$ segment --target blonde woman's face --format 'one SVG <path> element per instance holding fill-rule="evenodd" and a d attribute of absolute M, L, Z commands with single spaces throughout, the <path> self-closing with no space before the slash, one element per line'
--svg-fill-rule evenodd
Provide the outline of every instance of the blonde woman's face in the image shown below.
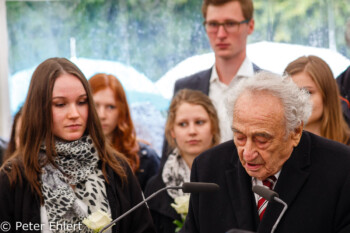
<path fill-rule="evenodd" d="M 206 110 L 200 105 L 195 105 L 187 103 L 182 103 L 178 108 L 176 112 L 175 120 L 173 129 L 171 131 L 171 136 L 175 139 L 178 150 L 179 149 L 182 156 L 188 156 L 195 157 L 204 151 L 210 148 L 213 144 L 213 135 L 211 131 L 211 124 L 209 116 Z"/>
<path fill-rule="evenodd" d="M 111 138 L 113 133 L 113 132 L 117 126 L 118 113 L 117 102 L 115 101 L 115 97 L 113 92 L 111 88 L 107 88 L 96 92 L 93 96 L 93 100 L 94 98 L 95 105 L 104 133 L 107 138 Z"/>
<path fill-rule="evenodd" d="M 311 77 L 305 72 L 301 72 L 296 74 L 292 76 L 293 81 L 297 84 L 299 88 L 303 88 L 305 89 L 309 92 L 313 107 L 311 116 L 310 116 L 306 125 L 306 129 L 311 126 L 319 126 L 320 127 L 324 109 L 322 96 L 320 91 Z"/>

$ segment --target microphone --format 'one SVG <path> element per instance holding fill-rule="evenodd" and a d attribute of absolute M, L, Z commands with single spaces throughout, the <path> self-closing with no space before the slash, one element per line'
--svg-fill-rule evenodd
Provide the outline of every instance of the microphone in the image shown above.
<path fill-rule="evenodd" d="M 211 192 L 218 191 L 220 187 L 215 183 L 196 182 L 185 182 L 182 186 L 168 187 L 167 189 L 171 188 L 172 189 L 176 188 L 177 189 L 182 189 L 184 193 L 190 193 L 207 192 Z"/>
<path fill-rule="evenodd" d="M 254 185 L 252 189 L 254 193 L 256 193 L 268 201 L 273 201 L 276 196 L 278 198 L 279 195 L 274 191 L 267 188 L 268 187 L 258 185 Z"/>
<path fill-rule="evenodd" d="M 182 189 L 184 193 L 188 193 L 207 192 L 211 192 L 218 191 L 220 187 L 216 184 L 214 183 L 194 182 L 186 182 L 181 186 L 173 186 L 165 187 L 159 190 L 152 194 L 132 208 L 114 220 L 109 224 L 103 228 L 98 232 L 102 233 L 103 232 L 119 221 L 126 216 L 151 199 L 160 193 L 168 189 Z"/>
<path fill-rule="evenodd" d="M 252 189 L 253 192 L 259 195 L 268 201 L 275 201 L 280 203 L 285 206 L 283 208 L 283 209 L 275 223 L 272 228 L 271 233 L 274 233 L 282 217 L 286 211 L 288 207 L 288 206 L 285 202 L 280 199 L 278 193 L 274 192 L 276 191 L 271 190 L 264 186 L 255 185 Z"/>

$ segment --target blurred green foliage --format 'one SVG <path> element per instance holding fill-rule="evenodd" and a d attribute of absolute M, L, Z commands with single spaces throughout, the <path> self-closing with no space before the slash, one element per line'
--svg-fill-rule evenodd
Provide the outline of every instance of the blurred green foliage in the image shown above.
<path fill-rule="evenodd" d="M 76 38 L 76 53 L 78 57 L 112 60 L 121 62 L 132 66 L 155 82 L 176 64 L 187 57 L 211 51 L 202 23 L 201 6 L 203 0 L 59 0 L 57 1 L 10 1 L 6 3 L 8 21 L 10 68 L 11 73 L 37 65 L 45 59 L 51 57 L 70 57 L 70 38 Z M 255 0 L 255 31 L 248 42 L 255 42 L 264 40 L 300 44 L 328 48 L 334 39 L 337 50 L 345 56 L 350 57 L 350 49 L 346 47 L 344 36 L 344 27 L 347 19 L 350 15 L 350 4 L 345 0 Z M 329 34 L 333 35 L 330 40 Z"/>

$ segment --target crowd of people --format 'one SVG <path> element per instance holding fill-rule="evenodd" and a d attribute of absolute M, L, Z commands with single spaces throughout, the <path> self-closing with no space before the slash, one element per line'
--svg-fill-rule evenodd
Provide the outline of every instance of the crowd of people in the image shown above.
<path fill-rule="evenodd" d="M 176 231 L 192 233 L 259 232 L 350 232 L 350 134 L 348 113 L 350 106 L 344 93 L 344 81 L 347 71 L 336 81 L 328 64 L 317 56 L 303 56 L 289 63 L 282 75 L 272 73 L 250 61 L 246 53 L 247 38 L 255 29 L 253 0 L 204 0 L 202 8 L 205 29 L 211 46 L 215 54 L 215 63 L 211 68 L 178 80 L 175 84 L 173 97 L 168 110 L 165 128 L 162 155 L 158 155 L 146 138 L 138 138 L 125 92 L 119 78 L 102 72 L 87 79 L 77 66 L 65 58 L 50 58 L 38 65 L 33 74 L 25 103 L 14 117 L 9 142 L 0 140 L 0 228 L 5 223 L 11 227 L 2 229 L 11 232 L 86 232 L 95 232 L 102 229 L 85 223 L 87 219 L 96 213 L 103 213 L 108 222 L 117 218 L 159 190 L 169 188 L 131 212 L 119 221 L 111 225 L 105 232 L 131 233 L 144 232 L 170 233 Z M 188 182 L 206 182 L 218 184 L 221 188 L 215 192 L 184 193 L 182 189 L 172 189 Z M 280 198 L 289 206 L 285 213 L 281 204 L 252 191 L 253 186 L 263 186 L 278 193 Z M 173 204 L 180 197 L 188 198 L 184 212 L 178 212 Z"/>

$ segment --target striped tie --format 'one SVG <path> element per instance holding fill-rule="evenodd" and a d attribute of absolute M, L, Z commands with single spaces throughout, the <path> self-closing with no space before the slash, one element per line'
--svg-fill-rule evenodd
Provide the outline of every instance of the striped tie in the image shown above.
<path fill-rule="evenodd" d="M 258 207 L 258 212 L 260 220 L 262 220 L 263 215 L 266 209 L 268 203 L 269 202 L 262 197 L 259 197 L 258 202 L 258 204 L 257 209 Z M 277 180 L 275 176 L 271 176 L 267 178 L 267 179 L 263 181 L 263 185 L 267 187 L 272 190 L 273 186 L 276 181 Z"/>

